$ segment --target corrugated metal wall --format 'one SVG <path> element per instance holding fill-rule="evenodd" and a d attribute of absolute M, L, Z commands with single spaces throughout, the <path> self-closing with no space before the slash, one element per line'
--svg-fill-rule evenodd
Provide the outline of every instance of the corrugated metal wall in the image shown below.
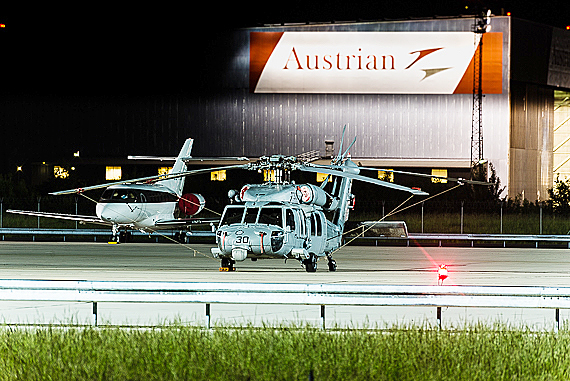
<path fill-rule="evenodd" d="M 511 116 L 510 151 L 511 169 L 509 174 L 510 196 L 520 195 L 529 200 L 544 200 L 548 198 L 547 189 L 552 187 L 553 179 L 552 167 L 553 163 L 553 123 L 554 113 L 553 90 L 530 84 L 511 82 Z"/>
<path fill-rule="evenodd" d="M 298 26 L 248 29 L 236 31 L 232 37 L 231 52 L 226 52 L 228 67 L 219 79 L 224 90 L 221 94 L 203 96 L 193 103 L 188 123 L 193 135 L 197 139 L 196 154 L 257 156 L 271 154 L 291 155 L 312 150 L 324 152 L 325 140 L 334 139 L 338 147 L 343 126 L 349 124 L 347 139 L 358 138 L 351 152 L 353 156 L 365 158 L 401 158 L 469 160 L 471 151 L 472 94 L 446 95 L 388 95 L 282 94 L 250 94 L 248 89 L 249 59 L 249 33 L 255 31 L 472 31 L 473 18 L 436 20 L 385 22 L 340 25 Z M 492 20 L 493 32 L 503 32 L 503 94 L 485 96 L 483 110 L 484 154 L 494 165 L 504 185 L 508 182 L 509 126 L 509 28 L 510 18 L 497 17 Z"/>

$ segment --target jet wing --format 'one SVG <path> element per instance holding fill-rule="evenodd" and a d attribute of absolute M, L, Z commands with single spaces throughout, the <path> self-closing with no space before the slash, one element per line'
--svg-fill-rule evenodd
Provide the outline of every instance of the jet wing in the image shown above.
<path fill-rule="evenodd" d="M 14 214 L 26 215 L 40 217 L 53 218 L 67 220 L 76 221 L 86 223 L 100 224 L 101 225 L 110 226 L 114 225 L 110 222 L 104 221 L 99 218 L 95 216 L 76 215 L 68 214 L 57 213 L 41 212 L 30 211 L 16 210 L 6 210 L 6 212 Z"/>

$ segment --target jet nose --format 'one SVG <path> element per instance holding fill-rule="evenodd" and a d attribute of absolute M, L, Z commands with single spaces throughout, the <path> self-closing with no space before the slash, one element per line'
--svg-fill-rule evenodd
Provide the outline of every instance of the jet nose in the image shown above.
<path fill-rule="evenodd" d="M 105 207 L 106 205 L 101 203 L 97 203 L 96 208 L 96 215 L 101 219 L 105 221 L 111 221 L 111 220 L 106 212 Z"/>

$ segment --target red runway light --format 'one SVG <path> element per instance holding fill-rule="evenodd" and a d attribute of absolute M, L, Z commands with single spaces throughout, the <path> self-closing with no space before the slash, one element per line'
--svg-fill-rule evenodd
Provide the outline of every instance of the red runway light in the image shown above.
<path fill-rule="evenodd" d="M 438 284 L 441 285 L 442 285 L 444 280 L 448 277 L 448 270 L 446 266 L 447 265 L 441 264 L 438 269 Z"/>

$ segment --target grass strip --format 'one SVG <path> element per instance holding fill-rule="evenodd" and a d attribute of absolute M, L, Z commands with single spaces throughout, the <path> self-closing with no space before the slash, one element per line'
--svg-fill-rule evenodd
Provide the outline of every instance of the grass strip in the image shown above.
<path fill-rule="evenodd" d="M 81 328 L 12 328 L 0 330 L 0 380 L 228 380 L 306 380 L 313 376 L 315 380 L 452 380 L 570 379 L 570 332 L 535 332 L 498 327 L 475 326 L 457 331 L 434 329 L 430 327 L 412 327 L 379 331 L 350 330 L 326 332 L 310 327 L 257 328 L 204 330 L 187 326 L 173 325 L 144 330 Z"/>

